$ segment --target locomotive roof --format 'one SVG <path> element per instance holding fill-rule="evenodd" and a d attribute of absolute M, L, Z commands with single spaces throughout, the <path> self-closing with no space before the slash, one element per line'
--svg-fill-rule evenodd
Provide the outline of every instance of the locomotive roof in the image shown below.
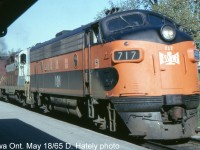
<path fill-rule="evenodd" d="M 84 32 L 84 31 L 89 29 L 92 25 L 103 21 L 111 18 L 115 18 L 117 16 L 125 14 L 134 13 L 134 12 L 142 14 L 151 14 L 156 15 L 161 17 L 166 18 L 171 21 L 173 22 L 175 22 L 170 19 L 160 14 L 156 13 L 152 11 L 145 10 L 141 10 L 135 9 L 136 10 L 131 10 L 118 12 L 107 16 L 103 18 L 90 23 L 86 25 L 84 25 L 80 27 L 70 31 L 68 29 L 67 32 L 62 32 L 64 33 L 50 40 L 46 41 L 42 43 L 38 43 L 29 50 L 32 51 L 45 46 L 53 43 L 60 40 L 82 32 Z M 58 32 L 57 34 L 59 34 Z"/>
<path fill-rule="evenodd" d="M 88 29 L 91 25 L 99 21 L 95 21 L 95 22 L 90 23 L 86 25 L 84 25 L 76 29 L 70 31 L 68 30 L 67 32 L 63 32 L 63 34 L 56 37 L 52 39 L 42 43 L 38 43 L 29 50 L 32 51 L 36 49 L 40 48 L 55 42 L 65 38 L 68 37 L 69 37 L 76 34 L 83 32 Z M 58 34 L 61 32 L 57 33 Z"/>
<path fill-rule="evenodd" d="M 100 20 L 104 21 L 105 19 L 105 21 L 109 19 L 109 20 L 116 17 L 116 16 L 120 16 L 123 15 L 121 16 L 128 14 L 137 13 L 143 15 L 151 14 L 152 15 L 157 16 L 164 19 L 164 20 L 166 19 L 173 23 L 175 24 L 173 25 L 178 25 L 174 22 L 175 21 L 166 16 L 155 12 L 153 11 L 145 10 L 137 9 L 133 9 L 135 10 L 130 10 L 118 12 L 107 16 L 104 18 Z"/>
<path fill-rule="evenodd" d="M 105 18 L 110 18 L 121 15 L 126 14 L 133 13 L 136 12 L 134 13 L 147 14 L 153 14 L 161 17 L 165 17 L 165 16 L 152 11 L 147 10 L 135 9 L 134 10 L 120 11 L 116 13 L 106 16 Z"/>

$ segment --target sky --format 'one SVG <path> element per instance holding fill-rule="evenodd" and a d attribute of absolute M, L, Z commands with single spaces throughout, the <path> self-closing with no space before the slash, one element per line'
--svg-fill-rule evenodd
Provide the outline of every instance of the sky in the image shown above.
<path fill-rule="evenodd" d="M 55 37 L 55 34 L 63 30 L 71 30 L 91 22 L 94 21 L 97 14 L 105 8 L 109 8 L 109 0 L 39 0 L 21 16 L 8 28 L 8 32 L 6 36 L 2 40 L 6 45 L 7 51 L 14 50 L 23 49 L 34 46 L 37 43 L 43 42 L 51 39 Z"/>

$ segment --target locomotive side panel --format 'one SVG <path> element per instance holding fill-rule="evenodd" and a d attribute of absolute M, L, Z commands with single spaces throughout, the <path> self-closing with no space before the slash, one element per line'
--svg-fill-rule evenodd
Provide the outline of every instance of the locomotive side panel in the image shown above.
<path fill-rule="evenodd" d="M 90 64 L 89 66 L 91 70 L 91 79 L 90 83 L 91 87 L 90 95 L 95 98 L 100 99 L 106 99 L 110 97 L 108 96 L 106 91 L 108 91 L 114 88 L 118 81 L 118 74 L 114 68 L 112 66 L 112 60 L 111 62 L 112 54 L 112 49 L 110 45 L 111 44 L 103 44 L 101 45 L 96 45 L 91 47 L 90 58 Z M 85 61 L 86 70 L 88 70 L 88 49 L 86 49 L 85 52 Z"/>
<path fill-rule="evenodd" d="M 82 52 L 78 51 L 73 53 L 72 53 L 50 58 L 40 61 L 31 63 L 31 90 L 35 92 L 36 91 L 41 93 L 45 93 L 63 95 L 67 95 L 72 96 L 74 95 L 79 96 L 83 96 L 83 84 L 82 57 Z"/>
<path fill-rule="evenodd" d="M 83 33 L 79 33 L 68 37 L 63 37 L 61 36 L 56 39 L 58 40 L 46 42 L 44 45 L 35 48 L 31 50 L 31 90 L 34 92 L 53 94 L 61 95 L 78 96 L 83 96 L 84 93 L 83 88 L 83 52 L 79 49 L 83 49 Z"/>
<path fill-rule="evenodd" d="M 5 92 L 8 94 L 14 94 L 16 89 L 19 87 L 17 87 L 18 71 L 17 60 L 18 55 L 13 55 L 7 60 L 6 69 L 6 77 Z"/>

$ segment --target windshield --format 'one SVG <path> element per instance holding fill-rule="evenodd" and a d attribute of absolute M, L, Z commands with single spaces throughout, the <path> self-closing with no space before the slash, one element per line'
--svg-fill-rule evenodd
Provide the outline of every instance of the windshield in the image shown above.
<path fill-rule="evenodd" d="M 169 24 L 174 25 L 172 24 L 174 23 L 169 20 L 163 17 L 160 17 L 155 15 L 149 14 L 149 20 L 150 24 L 154 25 L 158 25 Z"/>
<path fill-rule="evenodd" d="M 124 29 L 128 27 L 132 27 L 142 25 L 143 23 L 143 19 L 141 15 L 137 14 L 131 14 L 133 15 L 119 16 L 118 18 L 114 18 L 114 19 L 108 21 L 107 25 L 109 30 L 112 31 L 116 31 Z"/>

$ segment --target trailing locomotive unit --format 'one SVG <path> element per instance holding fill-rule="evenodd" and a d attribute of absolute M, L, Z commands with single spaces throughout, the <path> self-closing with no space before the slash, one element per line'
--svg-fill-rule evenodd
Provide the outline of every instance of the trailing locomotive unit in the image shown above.
<path fill-rule="evenodd" d="M 6 73 L 2 74 L 1 73 L 3 82 L 0 82 L 1 93 L 3 97 L 7 100 L 12 99 L 14 99 L 18 101 L 24 105 L 26 105 L 26 101 L 28 102 L 29 98 L 30 100 L 30 95 L 27 95 L 31 92 L 26 92 L 30 90 L 29 88 L 30 86 L 30 57 L 29 55 L 30 49 L 26 49 L 19 52 L 14 53 L 7 57 L 5 62 L 4 65 L 0 66 L 4 68 L 5 72 Z"/>
<path fill-rule="evenodd" d="M 197 122 L 197 107 L 199 103 L 198 75 L 197 64 L 199 60 L 199 52 L 195 47 L 194 43 L 191 37 L 179 30 L 174 22 L 166 17 L 149 11 L 136 10 L 114 13 L 102 19 L 76 29 L 71 31 L 66 31 L 58 33 L 54 39 L 38 44 L 30 49 L 30 91 L 28 84 L 26 90 L 20 95 L 25 95 L 27 99 L 26 103 L 36 106 L 42 106 L 44 103 L 50 111 L 56 110 L 63 111 L 80 117 L 88 117 L 101 129 L 106 129 L 115 133 L 119 126 L 119 122 L 124 124 L 127 128 L 130 135 L 142 137 L 145 139 L 176 139 L 189 137 L 195 133 Z M 28 53 L 22 57 L 28 58 Z M 10 90 L 12 95 L 17 93 Z"/>
<path fill-rule="evenodd" d="M 5 77 L 6 73 L 6 69 L 5 68 L 6 62 L 8 57 L 6 56 L 0 56 L 0 84 L 1 86 L 5 85 L 6 78 Z M 0 98 L 3 96 L 1 92 L 0 93 Z"/>

